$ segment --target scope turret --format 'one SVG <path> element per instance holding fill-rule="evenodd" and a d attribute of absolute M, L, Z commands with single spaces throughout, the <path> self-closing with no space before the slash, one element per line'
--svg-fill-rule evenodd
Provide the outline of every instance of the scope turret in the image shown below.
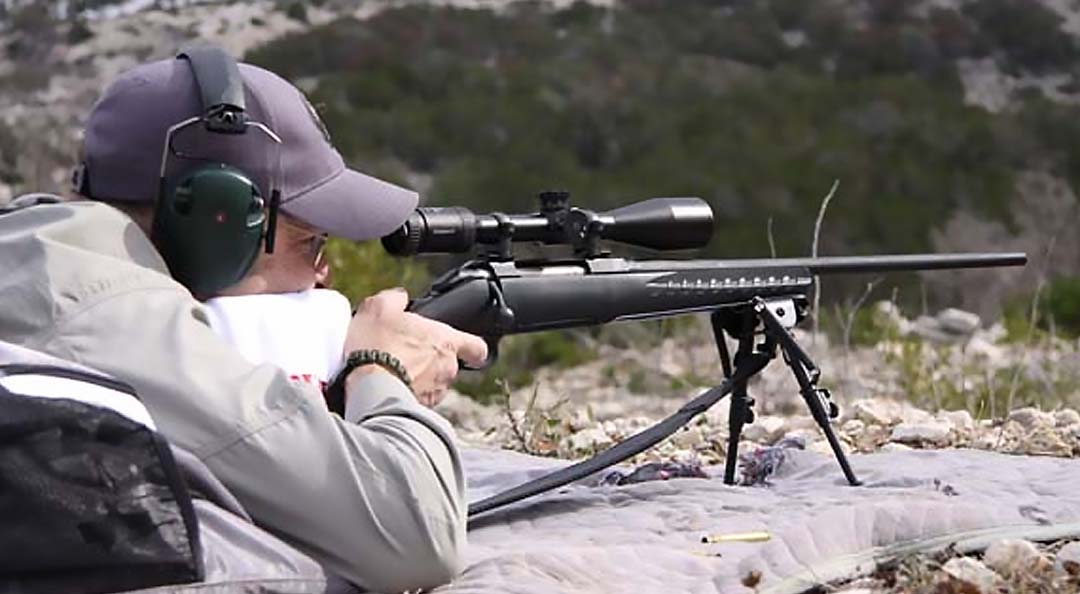
<path fill-rule="evenodd" d="M 381 239 L 385 249 L 393 255 L 411 255 L 427 253 L 466 253 L 476 246 L 488 246 L 503 258 L 510 259 L 509 246 L 511 242 L 537 242 L 550 245 L 571 245 L 579 255 L 594 256 L 599 254 L 598 240 L 609 240 L 659 250 L 675 250 L 701 247 L 711 239 L 713 224 L 712 210 L 708 204 L 699 198 L 654 198 L 601 213 L 569 206 L 569 194 L 563 192 L 545 192 L 540 195 L 541 209 L 538 213 L 508 215 L 503 213 L 477 214 L 463 207 L 423 207 L 416 209 L 399 229 Z"/>

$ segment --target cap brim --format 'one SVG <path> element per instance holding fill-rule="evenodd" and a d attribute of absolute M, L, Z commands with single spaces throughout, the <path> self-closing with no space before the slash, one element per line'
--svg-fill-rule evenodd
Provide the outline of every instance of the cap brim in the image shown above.
<path fill-rule="evenodd" d="M 419 197 L 416 192 L 346 168 L 325 182 L 293 198 L 286 198 L 281 205 L 281 210 L 333 236 L 359 241 L 377 239 L 392 232 L 401 226 L 417 206 Z"/>

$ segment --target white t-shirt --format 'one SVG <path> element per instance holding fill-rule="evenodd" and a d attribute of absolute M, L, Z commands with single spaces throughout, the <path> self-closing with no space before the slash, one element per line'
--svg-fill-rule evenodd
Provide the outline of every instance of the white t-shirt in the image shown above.
<path fill-rule="evenodd" d="M 351 307 L 346 297 L 336 291 L 324 289 L 313 289 L 302 292 L 219 297 L 207 300 L 205 304 L 212 328 L 253 363 L 270 363 L 282 368 L 295 381 L 309 383 L 320 388 L 329 383 L 341 366 L 346 333 L 351 317 Z"/>

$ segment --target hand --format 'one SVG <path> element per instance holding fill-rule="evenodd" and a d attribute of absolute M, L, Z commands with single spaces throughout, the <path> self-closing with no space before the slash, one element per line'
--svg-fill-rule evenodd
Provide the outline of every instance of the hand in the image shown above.
<path fill-rule="evenodd" d="M 385 351 L 400 360 L 407 372 L 418 400 L 426 406 L 433 406 L 441 400 L 458 371 L 458 359 L 479 367 L 487 358 L 487 344 L 479 337 L 459 331 L 443 323 L 405 311 L 409 297 L 403 289 L 389 289 L 365 299 L 350 322 L 344 346 L 345 354 L 360 349 L 375 349 Z M 353 372 L 353 376 L 374 371 L 362 367 Z"/>

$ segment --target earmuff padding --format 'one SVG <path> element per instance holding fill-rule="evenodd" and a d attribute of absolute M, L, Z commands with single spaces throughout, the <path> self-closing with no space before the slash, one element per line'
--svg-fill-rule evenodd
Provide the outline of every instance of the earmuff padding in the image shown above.
<path fill-rule="evenodd" d="M 175 183 L 164 188 L 155 213 L 154 230 L 155 240 L 174 278 L 199 297 L 208 297 L 242 279 L 254 262 L 261 248 L 265 215 L 264 203 L 256 185 L 239 170 L 223 165 L 213 165 L 202 167 L 176 178 Z"/>

